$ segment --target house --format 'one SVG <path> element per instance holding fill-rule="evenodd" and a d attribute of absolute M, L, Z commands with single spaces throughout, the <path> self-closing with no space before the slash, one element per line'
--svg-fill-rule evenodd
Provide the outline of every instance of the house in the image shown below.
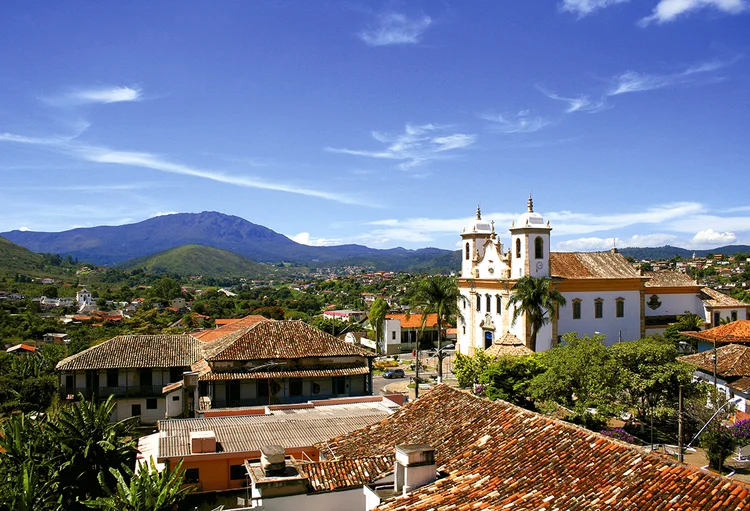
<path fill-rule="evenodd" d="M 252 326 L 260 322 L 272 320 L 259 315 L 249 315 L 242 318 L 228 319 L 215 319 L 216 328 L 203 330 L 191 333 L 192 336 L 204 342 L 210 342 L 242 329 Z"/>
<path fill-rule="evenodd" d="M 248 410 L 241 414 L 224 416 L 208 414 L 200 418 L 163 420 L 158 422 L 158 432 L 139 439 L 139 464 L 152 459 L 159 465 L 168 464 L 175 465 L 182 459 L 186 478 L 197 483 L 200 491 L 220 491 L 241 488 L 246 485 L 245 460 L 259 460 L 263 447 L 271 444 L 280 446 L 283 453 L 304 460 L 319 460 L 316 444 L 380 421 L 398 409 L 401 405 L 382 396 L 370 397 L 337 399 L 290 405 L 275 405 Z"/>
<path fill-rule="evenodd" d="M 750 411 L 747 401 L 750 397 L 750 346 L 735 344 L 728 344 L 718 347 L 715 351 L 709 350 L 690 355 L 679 357 L 678 360 L 696 366 L 695 378 L 699 380 L 713 384 L 715 370 L 717 392 L 728 400 L 736 396 L 744 398 L 735 405 L 737 410 L 744 412 Z"/>
<path fill-rule="evenodd" d="M 66 333 L 45 333 L 43 336 L 43 341 L 49 343 L 66 343 L 70 341 L 70 336 Z"/>
<path fill-rule="evenodd" d="M 608 252 L 551 252 L 551 225 L 534 208 L 531 196 L 525 212 L 510 227 L 510 245 L 506 250 L 495 231 L 495 223 L 483 219 L 479 207 L 474 219 L 462 231 L 462 267 L 458 283 L 460 294 L 457 346 L 460 353 L 471 355 L 476 351 L 489 348 L 497 338 L 509 332 L 525 342 L 530 349 L 538 352 L 556 346 L 564 333 L 575 332 L 581 335 L 604 334 L 607 346 L 619 341 L 635 340 L 653 333 L 659 333 L 686 311 L 699 315 L 711 324 L 724 318 L 748 319 L 747 305 L 710 289 L 702 287 L 683 274 L 671 271 L 639 272 L 614 248 Z M 531 346 L 531 327 L 523 316 L 513 322 L 515 305 L 508 302 L 514 285 L 521 277 L 550 278 L 552 287 L 565 296 L 566 304 L 558 307 L 553 319 L 539 331 L 535 346 Z"/>
<path fill-rule="evenodd" d="M 370 483 L 363 488 L 365 508 L 352 506 L 348 509 L 406 510 L 423 511 L 442 509 L 574 509 L 582 511 L 608 509 L 744 509 L 750 507 L 750 489 L 743 483 L 680 463 L 662 455 L 571 424 L 523 409 L 502 401 L 489 401 L 442 385 L 375 424 L 318 444 L 322 461 L 330 464 L 315 484 L 332 492 L 348 483 L 341 472 L 359 460 L 387 455 L 391 460 L 390 482 L 380 470 L 369 472 Z M 301 502 L 298 495 L 263 499 L 261 509 L 283 509 L 282 503 L 315 506 L 314 494 L 306 494 Z"/>
<path fill-rule="evenodd" d="M 358 311 L 347 309 L 343 310 L 330 310 L 323 312 L 323 317 L 327 319 L 333 319 L 346 322 L 353 321 L 360 321 L 366 317 L 366 313 L 363 311 Z"/>
<path fill-rule="evenodd" d="M 87 289 L 83 288 L 78 290 L 76 294 L 76 303 L 79 310 L 85 306 L 93 303 L 94 301 L 90 292 Z"/>
<path fill-rule="evenodd" d="M 75 399 L 78 394 L 103 399 L 113 394 L 118 406 L 112 420 L 138 415 L 143 423 L 154 423 L 160 418 L 187 416 L 210 409 L 303 402 L 307 400 L 370 395 L 372 391 L 372 353 L 346 343 L 303 322 L 262 320 L 243 318 L 244 327 L 236 328 L 237 323 L 229 325 L 221 337 L 208 341 L 189 335 L 159 335 L 119 336 L 59 361 L 61 399 Z M 195 372 L 195 383 L 187 384 Z"/>
<path fill-rule="evenodd" d="M 12 353 L 21 356 L 37 353 L 38 349 L 36 347 L 26 344 L 22 343 L 10 347 L 6 349 L 6 353 Z"/>
<path fill-rule="evenodd" d="M 427 314 L 423 321 L 422 313 L 414 312 L 410 314 L 396 313 L 390 313 L 386 315 L 383 328 L 383 339 L 381 343 L 383 353 L 388 355 L 409 352 L 416 349 L 418 338 L 422 347 L 426 345 L 433 346 L 437 341 L 437 313 Z"/>
<path fill-rule="evenodd" d="M 60 399 L 73 400 L 81 393 L 85 399 L 96 398 L 105 399 L 111 395 L 115 396 L 116 407 L 112 420 L 119 420 L 130 417 L 140 417 L 141 422 L 153 424 L 167 415 L 167 400 L 162 391 L 163 386 L 183 380 L 183 373 L 191 371 L 191 365 L 202 358 L 202 343 L 189 335 L 126 335 L 115 337 L 64 359 L 57 364 L 56 368 L 60 373 Z M 175 416 L 180 416 L 183 411 L 180 406 Z"/>

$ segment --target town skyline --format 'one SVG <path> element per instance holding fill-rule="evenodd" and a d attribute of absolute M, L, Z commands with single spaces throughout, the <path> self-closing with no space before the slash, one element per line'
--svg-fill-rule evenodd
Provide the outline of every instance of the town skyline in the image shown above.
<path fill-rule="evenodd" d="M 0 230 L 64 231 L 72 228 L 133 223 L 166 213 L 212 211 L 238 216 L 309 245 L 361 244 L 374 248 L 458 248 L 460 231 L 474 217 L 477 204 L 506 244 L 511 222 L 524 212 L 530 191 L 537 211 L 551 222 L 554 250 L 604 250 L 612 247 L 673 245 L 695 250 L 750 242 L 750 207 L 742 184 L 750 154 L 744 138 L 750 127 L 742 107 L 750 98 L 750 72 L 746 64 L 748 4 L 745 0 L 565 1 L 540 5 L 395 2 L 368 5 L 340 2 L 322 5 L 227 2 L 216 9 L 193 1 L 173 6 L 76 3 L 10 6 L 0 24 L 0 64 L 6 72 L 0 81 L 0 176 Z"/>

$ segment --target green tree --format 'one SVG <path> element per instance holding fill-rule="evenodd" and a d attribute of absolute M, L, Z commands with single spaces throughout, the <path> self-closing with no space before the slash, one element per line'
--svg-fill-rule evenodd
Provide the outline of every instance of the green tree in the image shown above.
<path fill-rule="evenodd" d="M 389 309 L 388 303 L 383 298 L 376 298 L 369 310 L 368 317 L 370 324 L 374 330 L 377 350 L 378 354 L 380 354 L 385 345 L 383 338 L 383 328 L 385 319 Z"/>
<path fill-rule="evenodd" d="M 529 386 L 533 378 L 543 373 L 546 369 L 533 354 L 528 356 L 504 356 L 492 361 L 480 375 L 480 383 L 487 385 L 485 392 L 490 400 L 501 399 L 530 410 L 535 410 L 534 400 L 530 398 Z"/>
<path fill-rule="evenodd" d="M 535 351 L 538 331 L 554 317 L 556 304 L 563 307 L 567 301 L 560 292 L 551 288 L 551 280 L 545 277 L 537 278 L 529 276 L 523 276 L 512 288 L 506 309 L 515 306 L 512 318 L 513 324 L 521 315 L 526 315 L 526 321 L 531 325 L 530 348 Z"/>
<path fill-rule="evenodd" d="M 662 338 L 651 337 L 635 341 L 615 344 L 608 349 L 612 356 L 620 388 L 618 396 L 620 401 L 629 408 L 634 410 L 642 425 L 650 418 L 666 418 L 676 415 L 678 403 L 679 387 L 682 383 L 685 397 L 693 391 L 692 378 L 695 369 L 689 365 L 676 360 L 679 354 L 677 347 L 672 343 Z"/>
<path fill-rule="evenodd" d="M 706 455 L 708 459 L 710 468 L 721 472 L 724 461 L 733 451 L 737 444 L 737 440 L 732 434 L 731 430 L 727 427 L 719 420 L 714 420 L 701 435 L 700 440 L 700 444 L 706 451 Z"/>
<path fill-rule="evenodd" d="M 483 351 L 478 351 L 472 356 L 463 355 L 457 352 L 453 361 L 453 373 L 457 380 L 460 387 L 465 388 L 469 387 L 476 383 L 479 383 L 480 376 L 485 370 L 493 359 Z"/>
<path fill-rule="evenodd" d="M 413 304 L 422 311 L 422 329 L 424 329 L 429 314 L 437 314 L 438 340 L 438 381 L 442 382 L 442 370 L 444 354 L 441 350 L 444 333 L 443 326 L 450 323 L 451 319 L 459 314 L 458 302 L 460 295 L 455 277 L 438 275 L 426 278 L 420 282 L 413 298 Z"/>
<path fill-rule="evenodd" d="M 42 296 L 44 296 L 48 298 L 57 298 L 58 296 L 58 289 L 56 286 L 52 285 L 46 285 L 42 288 L 41 292 Z"/>
<path fill-rule="evenodd" d="M 151 295 L 155 300 L 163 302 L 168 302 L 171 300 L 182 296 L 182 290 L 180 284 L 174 279 L 165 276 L 161 278 L 152 285 L 151 291 Z"/>
<path fill-rule="evenodd" d="M 539 402 L 549 400 L 572 411 L 574 416 L 586 423 L 591 408 L 597 409 L 597 415 L 601 417 L 613 414 L 615 401 L 618 388 L 616 373 L 611 355 L 603 343 L 604 336 L 600 335 L 579 337 L 576 333 L 563 334 L 563 344 L 536 355 L 538 362 L 547 369 L 532 380 L 529 385 L 529 392 L 532 399 Z"/>
<path fill-rule="evenodd" d="M 121 470 L 109 469 L 116 482 L 114 490 L 111 489 L 103 474 L 99 473 L 99 481 L 105 496 L 90 500 L 85 502 L 87 507 L 112 511 L 170 511 L 176 509 L 178 504 L 190 493 L 194 490 L 193 486 L 183 484 L 184 480 L 182 468 L 182 459 L 173 470 L 168 466 L 159 473 L 152 457 L 149 466 L 142 466 L 136 475 L 129 467 L 125 466 Z"/>
<path fill-rule="evenodd" d="M 102 473 L 108 488 L 115 488 L 115 478 L 108 469 L 134 464 L 136 451 L 135 442 L 132 437 L 133 423 L 131 419 L 115 422 L 110 420 L 116 406 L 112 395 L 100 405 L 93 400 L 87 401 L 80 396 L 80 402 L 66 406 L 61 409 L 51 427 L 52 438 L 58 444 L 65 461 L 61 463 L 59 469 L 60 493 L 65 509 L 83 509 L 82 501 L 103 496 L 103 489 L 91 483 Z"/>

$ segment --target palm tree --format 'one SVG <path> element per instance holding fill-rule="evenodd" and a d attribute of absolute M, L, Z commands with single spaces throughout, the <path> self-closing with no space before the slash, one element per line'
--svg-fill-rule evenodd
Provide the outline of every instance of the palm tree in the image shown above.
<path fill-rule="evenodd" d="M 437 275 L 427 278 L 420 283 L 414 296 L 414 305 L 422 310 L 422 329 L 424 329 L 429 314 L 437 314 L 438 340 L 438 383 L 442 382 L 442 363 L 443 355 L 442 351 L 443 325 L 449 323 L 452 317 L 458 314 L 458 302 L 460 295 L 455 277 Z"/>
<path fill-rule="evenodd" d="M 518 280 L 512 288 L 506 309 L 515 304 L 512 320 L 513 324 L 520 316 L 525 314 L 528 322 L 531 326 L 530 348 L 536 352 L 536 341 L 539 330 L 553 318 L 555 313 L 555 304 L 564 306 L 567 302 L 560 292 L 550 287 L 551 279 L 544 277 L 537 278 L 529 276 L 524 276 Z"/>
<path fill-rule="evenodd" d="M 384 322 L 389 309 L 388 303 L 383 298 L 377 298 L 373 303 L 370 308 L 368 319 L 375 332 L 376 344 L 376 350 L 379 355 L 381 352 L 381 341 L 382 343 L 382 348 L 385 349 L 385 341 L 382 339 Z"/>

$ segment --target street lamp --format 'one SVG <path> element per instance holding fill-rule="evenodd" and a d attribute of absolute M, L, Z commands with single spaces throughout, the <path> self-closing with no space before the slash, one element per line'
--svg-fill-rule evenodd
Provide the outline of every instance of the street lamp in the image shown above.
<path fill-rule="evenodd" d="M 721 411 L 724 408 L 731 404 L 736 404 L 740 402 L 743 398 L 740 396 L 736 396 L 725 403 L 721 406 L 703 426 L 695 436 L 686 447 L 685 450 L 689 449 L 693 443 L 708 426 L 718 415 Z"/>

